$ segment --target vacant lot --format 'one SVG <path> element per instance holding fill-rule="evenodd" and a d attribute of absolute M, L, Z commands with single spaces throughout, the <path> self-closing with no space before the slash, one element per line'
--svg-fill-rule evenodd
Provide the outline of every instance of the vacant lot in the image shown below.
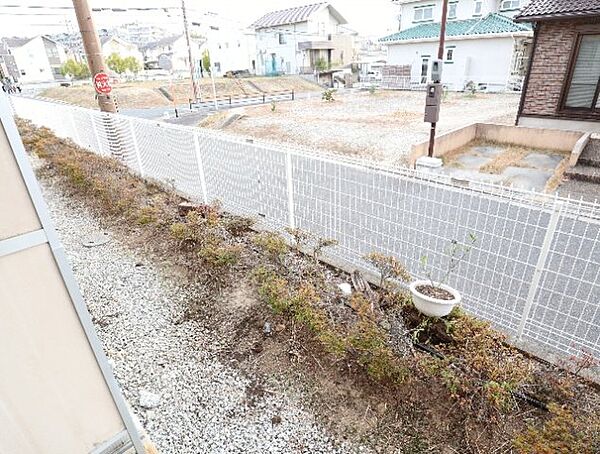
<path fill-rule="evenodd" d="M 162 81 L 140 81 L 115 84 L 113 92 L 121 109 L 134 108 L 148 108 L 172 105 L 172 103 L 159 89 L 163 89 L 174 96 L 177 104 L 185 104 L 192 96 L 190 80 L 180 80 L 173 83 Z M 297 76 L 283 76 L 281 77 L 257 77 L 241 79 L 219 78 L 214 79 L 218 96 L 240 96 L 265 92 L 292 90 L 302 92 L 319 90 L 319 86 Z M 41 96 L 63 101 L 88 108 L 96 108 L 96 104 L 94 88 L 90 85 L 51 88 L 42 92 Z M 209 77 L 199 80 L 200 95 L 205 98 L 212 98 L 212 85 Z"/>
<path fill-rule="evenodd" d="M 335 101 L 325 102 L 319 97 L 271 105 L 241 108 L 235 113 L 243 113 L 243 117 L 225 129 L 230 132 L 303 146 L 320 148 L 345 154 L 358 155 L 393 162 L 403 162 L 412 144 L 426 140 L 429 135 L 429 124 L 423 122 L 424 92 L 392 91 L 381 91 L 373 94 L 366 92 L 354 92 L 334 95 Z M 479 94 L 472 96 L 461 93 L 449 93 L 443 103 L 437 132 L 445 132 L 475 122 L 496 122 L 510 124 L 514 122 L 519 99 L 517 94 Z M 217 128 L 223 122 L 208 118 L 202 126 Z"/>

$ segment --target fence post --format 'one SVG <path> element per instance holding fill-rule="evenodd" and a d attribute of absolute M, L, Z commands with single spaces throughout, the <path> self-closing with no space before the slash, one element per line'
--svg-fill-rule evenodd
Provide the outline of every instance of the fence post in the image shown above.
<path fill-rule="evenodd" d="M 534 299 L 536 295 L 543 272 L 546 266 L 547 259 L 556 230 L 563 206 L 563 202 L 556 200 L 553 206 L 553 211 L 551 215 L 536 266 L 531 282 L 522 315 L 519 324 L 517 334 L 517 340 L 522 340 L 524 329 L 533 305 Z"/>
<path fill-rule="evenodd" d="M 135 120 L 131 119 L 129 121 L 130 130 L 132 139 L 132 143 L 140 175 L 142 178 L 145 176 L 142 164 L 141 157 L 138 144 L 137 139 L 133 125 L 134 121 Z"/>
<path fill-rule="evenodd" d="M 264 93 L 262 96 L 263 100 L 263 105 L 266 101 L 266 98 Z"/>
<path fill-rule="evenodd" d="M 290 152 L 286 152 L 286 176 L 287 184 L 288 206 L 288 219 L 289 227 L 293 229 L 295 228 L 295 220 L 294 205 L 293 188 L 292 161 Z"/>
<path fill-rule="evenodd" d="M 97 147 L 96 153 L 101 155 L 104 153 L 103 152 L 98 134 L 97 128 L 94 120 L 94 116 L 92 112 L 90 112 L 89 115 L 92 126 L 92 130 L 96 141 Z"/>
<path fill-rule="evenodd" d="M 291 98 L 293 102 L 295 99 L 295 93 L 293 89 L 292 89 L 291 94 Z"/>
<path fill-rule="evenodd" d="M 81 146 L 81 142 L 75 122 L 74 117 L 74 111 L 71 107 L 71 109 L 69 109 L 69 115 L 71 122 L 71 126 L 73 130 L 73 135 L 72 139 L 77 143 L 77 145 Z"/>
<path fill-rule="evenodd" d="M 201 155 L 198 134 L 194 133 L 193 135 L 194 139 L 194 143 L 196 159 L 198 168 L 201 187 L 203 200 L 205 204 L 208 204 L 208 198 L 205 177 Z"/>

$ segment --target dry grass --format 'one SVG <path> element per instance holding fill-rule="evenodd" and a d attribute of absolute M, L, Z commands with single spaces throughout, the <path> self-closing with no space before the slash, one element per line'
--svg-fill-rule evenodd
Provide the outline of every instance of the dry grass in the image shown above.
<path fill-rule="evenodd" d="M 484 165 L 479 170 L 484 173 L 497 174 L 501 174 L 508 166 L 522 167 L 521 161 L 526 155 L 532 151 L 530 148 L 523 147 L 507 144 L 504 151 L 500 154 L 494 157 L 491 162 Z"/>
<path fill-rule="evenodd" d="M 161 87 L 174 95 L 176 104 L 184 104 L 193 97 L 191 85 L 189 80 L 178 80 L 172 84 L 168 81 L 149 81 L 127 82 L 113 85 L 113 93 L 117 100 L 120 108 L 147 108 L 173 105 L 157 88 Z M 283 76 L 279 77 L 257 77 L 242 79 L 216 78 L 215 83 L 217 91 L 217 96 L 243 96 L 260 93 L 261 91 L 268 92 L 288 90 L 295 90 L 296 92 L 315 91 L 321 89 L 317 85 L 297 76 Z M 87 84 L 79 86 L 50 88 L 43 91 L 41 96 L 64 101 L 73 104 L 88 108 L 96 108 L 95 93 L 91 85 Z M 212 99 L 213 93 L 210 78 L 202 78 L 198 83 L 200 94 L 203 98 Z"/>
<path fill-rule="evenodd" d="M 556 191 L 560 184 L 562 183 L 563 177 L 565 173 L 569 167 L 569 155 L 561 161 L 555 169 L 553 174 L 547 182 L 543 191 L 548 193 Z"/>

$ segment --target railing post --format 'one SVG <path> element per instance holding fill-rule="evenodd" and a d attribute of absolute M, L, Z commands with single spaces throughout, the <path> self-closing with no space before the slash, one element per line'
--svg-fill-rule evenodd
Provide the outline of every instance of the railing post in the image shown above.
<path fill-rule="evenodd" d="M 266 101 L 265 94 L 263 93 L 262 97 L 263 99 L 263 105 Z"/>
<path fill-rule="evenodd" d="M 96 152 L 98 154 L 102 155 L 103 152 L 98 134 L 97 128 L 94 119 L 94 115 L 91 111 L 89 114 L 91 125 L 92 123 L 92 129 L 96 142 L 97 147 Z"/>
<path fill-rule="evenodd" d="M 553 206 L 553 210 L 549 222 L 544 238 L 541 249 L 531 282 L 522 314 L 517 333 L 517 340 L 522 340 L 525 326 L 530 314 L 542 275 L 545 269 L 547 260 L 563 206 L 563 202 L 556 200 Z"/>
<path fill-rule="evenodd" d="M 77 144 L 77 145 L 81 146 L 81 142 L 75 122 L 74 117 L 74 110 L 71 108 L 69 111 L 69 115 L 73 132 L 73 136 L 72 138 Z"/>
<path fill-rule="evenodd" d="M 288 223 L 290 228 L 295 228 L 294 198 L 293 195 L 293 185 L 292 164 L 291 153 L 286 151 L 286 176 L 287 184 L 288 206 Z"/>
<path fill-rule="evenodd" d="M 229 105 L 232 105 L 232 99 L 231 95 L 228 95 L 229 101 Z"/>
<path fill-rule="evenodd" d="M 293 102 L 295 99 L 295 92 L 292 88 L 291 94 L 291 98 Z"/>
<path fill-rule="evenodd" d="M 193 135 L 194 139 L 194 143 L 196 159 L 198 168 L 203 201 L 206 204 L 208 204 L 208 197 L 205 177 L 201 155 L 198 134 L 194 133 Z"/>
<path fill-rule="evenodd" d="M 137 140 L 134 127 L 133 128 L 134 120 L 132 119 L 129 120 L 130 131 L 132 139 L 132 143 L 134 151 L 136 158 L 137 166 L 138 164 L 139 173 L 142 178 L 145 176 L 142 164 L 141 157 Z"/>

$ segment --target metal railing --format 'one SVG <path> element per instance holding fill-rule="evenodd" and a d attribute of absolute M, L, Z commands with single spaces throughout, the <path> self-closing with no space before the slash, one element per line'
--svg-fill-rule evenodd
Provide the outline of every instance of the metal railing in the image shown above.
<path fill-rule="evenodd" d="M 421 274 L 421 257 L 425 254 L 434 273 L 441 274 L 449 260 L 444 249 L 451 240 L 464 241 L 471 232 L 478 240 L 449 283 L 462 292 L 465 310 L 489 321 L 525 348 L 547 358 L 555 354 L 580 354 L 583 349 L 600 359 L 600 205 L 478 182 L 455 184 L 449 177 L 424 173 L 401 167 L 385 167 L 377 163 L 318 151 L 295 148 L 273 143 L 253 141 L 216 131 L 174 125 L 117 115 L 119 121 L 108 121 L 109 114 L 72 106 L 13 96 L 12 101 L 16 115 L 52 129 L 58 136 L 69 138 L 82 147 L 106 157 L 119 148 L 123 160 L 135 173 L 170 184 L 192 199 L 207 203 L 218 198 L 226 211 L 257 218 L 265 227 L 278 230 L 288 227 L 297 227 L 340 242 L 330 252 L 337 263 L 372 271 L 362 257 L 373 250 L 398 257 L 416 277 Z"/>

